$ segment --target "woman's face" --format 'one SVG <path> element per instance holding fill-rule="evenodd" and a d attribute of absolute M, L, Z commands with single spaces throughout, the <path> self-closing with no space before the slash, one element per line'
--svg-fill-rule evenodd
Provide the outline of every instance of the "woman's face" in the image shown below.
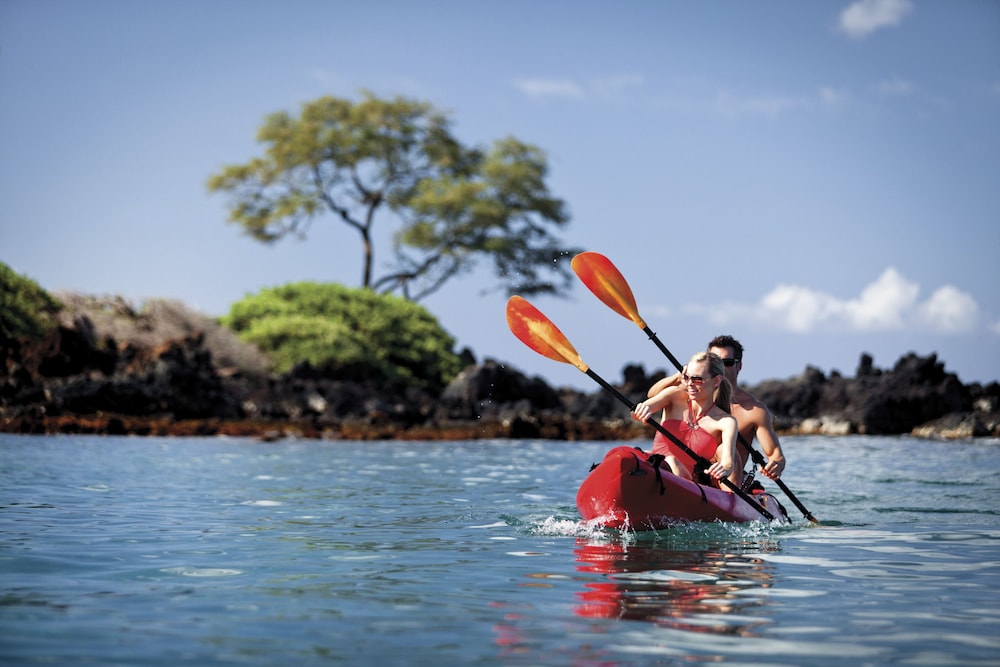
<path fill-rule="evenodd" d="M 711 376 L 709 370 L 709 363 L 706 361 L 698 361 L 689 364 L 683 376 L 685 382 L 688 395 L 693 398 L 698 398 L 703 397 L 706 391 L 710 397 L 719 382 L 719 378 Z"/>

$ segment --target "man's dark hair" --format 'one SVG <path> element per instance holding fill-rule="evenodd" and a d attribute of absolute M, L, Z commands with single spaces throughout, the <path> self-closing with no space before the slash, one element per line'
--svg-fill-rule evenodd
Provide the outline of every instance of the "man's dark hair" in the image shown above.
<path fill-rule="evenodd" d="M 734 356 L 737 360 L 741 360 L 743 355 L 744 349 L 741 343 L 732 336 L 727 334 L 717 336 L 710 341 L 706 349 L 709 349 L 713 347 L 726 348 L 730 348 L 734 351 Z"/>

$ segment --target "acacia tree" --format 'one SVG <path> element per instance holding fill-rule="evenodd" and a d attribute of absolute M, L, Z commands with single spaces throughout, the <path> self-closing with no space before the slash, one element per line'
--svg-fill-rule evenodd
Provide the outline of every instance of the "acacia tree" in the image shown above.
<path fill-rule="evenodd" d="M 314 219 L 331 215 L 359 233 L 363 255 L 362 286 L 382 293 L 395 292 L 415 301 L 437 290 L 449 279 L 472 269 L 479 258 L 491 259 L 502 289 L 523 294 L 560 293 L 569 288 L 571 275 L 564 259 L 579 249 L 563 247 L 553 232 L 570 220 L 563 201 L 550 195 L 546 183 L 547 161 L 543 151 L 509 136 L 486 149 L 463 146 L 452 134 L 448 118 L 428 104 L 406 98 L 380 99 L 366 92 L 358 102 L 328 96 L 303 104 L 298 117 L 280 111 L 267 117 L 257 136 L 265 154 L 244 164 L 226 166 L 208 180 L 209 191 L 230 194 L 230 220 L 259 241 L 272 243 L 290 234 L 304 236 Z M 400 226 L 393 233 L 392 257 L 385 275 L 373 276 L 373 226 L 379 213 L 388 213 Z"/>

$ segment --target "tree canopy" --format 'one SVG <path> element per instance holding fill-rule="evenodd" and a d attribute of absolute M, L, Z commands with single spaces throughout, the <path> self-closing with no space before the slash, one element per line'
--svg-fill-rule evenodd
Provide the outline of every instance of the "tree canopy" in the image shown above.
<path fill-rule="evenodd" d="M 278 371 L 287 371 L 299 362 L 307 362 L 345 379 L 375 381 L 394 386 L 412 386 L 437 394 L 461 370 L 462 360 L 452 351 L 455 342 L 424 307 L 395 295 L 380 295 L 368 289 L 346 287 L 332 283 L 300 282 L 263 290 L 232 305 L 223 323 L 268 354 Z"/>
<path fill-rule="evenodd" d="M 550 194 L 546 181 L 549 166 L 542 150 L 511 137 L 495 141 L 489 148 L 466 147 L 456 139 L 446 116 L 425 102 L 399 97 L 387 101 L 364 92 L 358 102 L 328 96 L 303 104 L 298 117 L 282 111 L 267 116 L 256 137 L 265 152 L 247 163 L 225 166 L 208 180 L 209 191 L 229 194 L 229 219 L 258 241 L 271 243 L 290 235 L 304 236 L 313 220 L 330 215 L 359 234 L 363 259 L 361 286 L 383 293 L 394 292 L 415 301 L 435 291 L 451 278 L 472 270 L 479 258 L 491 261 L 501 289 L 517 294 L 562 294 L 571 284 L 568 258 L 580 250 L 563 246 L 554 233 L 570 221 L 564 202 Z M 373 228 L 377 218 L 386 213 L 399 227 L 393 232 L 392 255 L 385 274 L 374 276 Z"/>

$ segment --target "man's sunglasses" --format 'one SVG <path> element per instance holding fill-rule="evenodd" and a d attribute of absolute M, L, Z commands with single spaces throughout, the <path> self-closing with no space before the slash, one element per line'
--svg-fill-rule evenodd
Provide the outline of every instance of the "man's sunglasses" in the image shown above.
<path fill-rule="evenodd" d="M 726 367 L 731 367 L 735 365 L 739 360 L 740 359 L 734 358 L 724 358 L 726 359 L 721 359 L 721 360 Z"/>

